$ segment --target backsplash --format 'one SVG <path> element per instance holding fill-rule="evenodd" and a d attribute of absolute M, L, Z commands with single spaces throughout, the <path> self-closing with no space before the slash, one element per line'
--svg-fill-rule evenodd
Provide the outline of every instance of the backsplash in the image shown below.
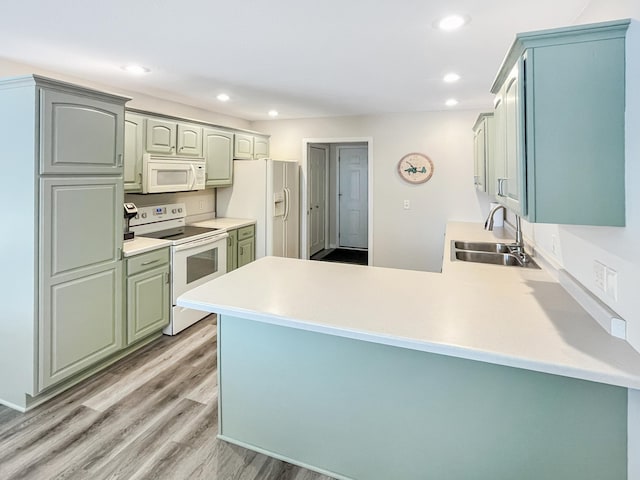
<path fill-rule="evenodd" d="M 170 203 L 185 203 L 187 212 L 187 223 L 204 220 L 215 217 L 216 210 L 215 193 L 215 189 L 206 189 L 200 191 L 154 194 L 125 194 L 125 201 L 134 203 L 139 207 Z"/>

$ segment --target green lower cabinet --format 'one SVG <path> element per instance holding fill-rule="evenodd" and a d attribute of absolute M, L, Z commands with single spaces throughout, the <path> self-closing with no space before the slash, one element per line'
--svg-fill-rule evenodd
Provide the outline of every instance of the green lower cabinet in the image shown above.
<path fill-rule="evenodd" d="M 127 345 L 132 344 L 162 329 L 169 323 L 171 302 L 170 296 L 169 281 L 170 269 L 168 248 L 138 255 L 127 259 L 126 300 Z"/>
<path fill-rule="evenodd" d="M 227 273 L 254 261 L 255 259 L 255 225 L 249 225 L 238 229 L 228 230 L 229 235 L 227 243 Z"/>
<path fill-rule="evenodd" d="M 54 283 L 45 282 L 42 296 L 44 304 L 39 339 L 40 346 L 39 391 L 44 390 L 57 384 L 88 368 L 96 365 L 122 348 L 122 325 L 121 292 L 122 267 L 119 261 L 100 268 L 93 269 L 89 274 L 65 276 L 64 280 Z"/>
<path fill-rule="evenodd" d="M 227 272 L 234 271 L 237 267 L 237 235 L 238 231 L 239 230 L 236 229 L 228 231 L 227 248 Z"/>
<path fill-rule="evenodd" d="M 255 260 L 255 237 L 251 237 L 238 242 L 238 268 L 250 263 Z"/>

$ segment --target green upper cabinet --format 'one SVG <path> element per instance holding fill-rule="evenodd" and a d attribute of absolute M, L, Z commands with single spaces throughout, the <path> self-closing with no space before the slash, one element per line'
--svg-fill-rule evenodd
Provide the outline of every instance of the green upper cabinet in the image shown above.
<path fill-rule="evenodd" d="M 625 53 L 625 38 L 630 21 L 625 20 L 528 33 L 519 34 L 507 55 L 491 91 L 495 94 L 496 199 L 531 222 L 547 223 L 614 226 L 625 226 Z"/>
<path fill-rule="evenodd" d="M 202 127 L 193 124 L 178 122 L 174 120 L 149 117 L 146 120 L 146 136 L 145 149 L 147 153 L 166 155 L 193 156 L 198 157 L 202 157 Z"/>
<path fill-rule="evenodd" d="M 124 187 L 125 191 L 141 191 L 142 185 L 142 158 L 144 151 L 144 117 L 128 112 L 125 115 L 125 136 L 124 159 Z"/>
<path fill-rule="evenodd" d="M 180 123 L 177 126 L 177 153 L 182 156 L 184 155 L 202 157 L 202 127 L 196 125 Z"/>
<path fill-rule="evenodd" d="M 254 147 L 253 140 L 253 136 L 251 135 L 240 133 L 236 133 L 235 137 L 234 148 L 234 159 L 246 159 L 248 160 L 253 159 Z"/>
<path fill-rule="evenodd" d="M 175 154 L 177 139 L 177 122 L 154 118 L 146 118 L 146 138 L 145 149 L 147 153 L 164 154 Z"/>
<path fill-rule="evenodd" d="M 260 159 L 269 158 L 269 137 L 259 136 L 254 136 L 254 159 Z"/>
<path fill-rule="evenodd" d="M 494 150 L 493 146 L 494 142 L 494 138 L 493 113 L 481 113 L 473 126 L 474 138 L 474 184 L 479 191 L 486 192 L 492 195 L 494 194 L 493 186 L 495 182 L 493 179 L 493 160 Z"/>
<path fill-rule="evenodd" d="M 124 116 L 124 107 L 102 99 L 79 96 L 67 91 L 43 87 L 40 91 L 40 128 L 42 142 L 40 148 L 41 174 L 98 174 L 121 175 L 123 167 L 123 150 L 124 134 L 122 120 Z"/>
<path fill-rule="evenodd" d="M 269 158 L 269 137 L 267 136 L 244 134 L 246 133 L 235 133 L 234 152 L 234 159 L 248 160 Z"/>
<path fill-rule="evenodd" d="M 232 132 L 214 129 L 206 127 L 203 130 L 203 153 L 206 163 L 206 187 L 227 186 L 232 185 L 233 171 L 233 159 L 234 135 Z"/>

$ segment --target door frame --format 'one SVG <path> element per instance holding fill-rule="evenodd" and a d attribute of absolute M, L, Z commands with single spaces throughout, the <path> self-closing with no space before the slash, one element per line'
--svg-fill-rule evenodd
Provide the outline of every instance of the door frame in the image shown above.
<path fill-rule="evenodd" d="M 310 144 L 333 144 L 356 143 L 367 143 L 368 205 L 368 238 L 367 242 L 368 248 L 368 265 L 374 265 L 373 242 L 373 210 L 374 206 L 373 201 L 373 137 L 330 137 L 328 138 L 302 138 L 302 150 L 301 173 L 302 177 L 301 188 L 301 251 L 301 258 L 306 259 L 310 259 L 308 240 L 309 242 L 308 201 L 308 148 Z"/>

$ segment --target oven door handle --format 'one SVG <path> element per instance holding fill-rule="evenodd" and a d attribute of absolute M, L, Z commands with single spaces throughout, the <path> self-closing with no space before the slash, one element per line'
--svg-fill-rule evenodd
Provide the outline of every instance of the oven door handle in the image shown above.
<path fill-rule="evenodd" d="M 212 245 L 228 237 L 228 233 L 224 233 L 218 234 L 214 237 L 210 237 L 197 240 L 174 246 L 173 248 L 175 252 L 178 252 L 187 250 L 205 245 L 211 244 Z"/>

